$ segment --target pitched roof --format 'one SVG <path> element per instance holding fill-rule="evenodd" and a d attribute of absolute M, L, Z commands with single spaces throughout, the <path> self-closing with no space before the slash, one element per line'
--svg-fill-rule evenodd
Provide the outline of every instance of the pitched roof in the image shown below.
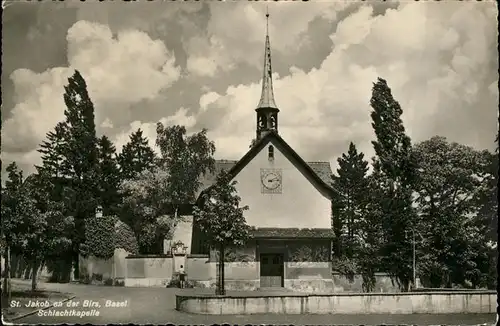
<path fill-rule="evenodd" d="M 227 170 L 231 176 L 236 176 L 273 138 L 286 157 L 300 167 L 302 171 L 325 196 L 331 197 L 332 189 L 330 184 L 332 172 L 331 167 L 329 162 L 320 161 L 310 162 L 305 162 L 279 135 L 272 131 L 255 143 L 253 147 L 238 161 L 232 160 L 217 160 L 215 166 L 215 173 L 208 173 L 201 177 L 202 186 L 200 192 L 208 188 L 215 183 L 216 177 L 222 170 Z"/>
<path fill-rule="evenodd" d="M 252 238 L 303 238 L 330 239 L 334 238 L 334 234 L 332 229 L 324 228 L 302 228 L 304 229 L 296 228 L 253 228 L 250 232 Z"/>
<path fill-rule="evenodd" d="M 201 177 L 201 181 L 203 184 L 202 188 L 205 189 L 214 184 L 216 179 L 217 174 L 224 170 L 229 171 L 235 166 L 238 161 L 234 160 L 216 160 L 215 165 L 215 173 L 209 173 L 206 175 Z M 331 175 L 332 173 L 330 163 L 325 161 L 316 161 L 312 162 L 306 162 L 310 167 L 325 183 L 329 184 L 331 181 Z"/>

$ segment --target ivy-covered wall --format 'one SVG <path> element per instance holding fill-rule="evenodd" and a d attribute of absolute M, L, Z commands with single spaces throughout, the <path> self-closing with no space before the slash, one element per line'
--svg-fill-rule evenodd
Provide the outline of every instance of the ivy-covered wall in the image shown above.
<path fill-rule="evenodd" d="M 106 216 L 104 217 L 95 217 L 85 220 L 85 243 L 82 245 L 81 252 L 83 256 L 92 256 L 103 259 L 110 259 L 114 254 L 114 250 L 121 248 L 132 254 L 138 254 L 138 245 L 134 234 L 130 227 L 115 216 Z"/>
<path fill-rule="evenodd" d="M 225 251 L 224 261 L 227 262 L 252 262 L 256 261 L 255 252 L 255 246 L 250 243 L 246 245 L 248 246 L 240 247 L 228 247 Z"/>
<path fill-rule="evenodd" d="M 320 240 L 315 241 L 313 240 L 299 240 L 292 242 L 288 242 L 287 246 L 288 248 L 288 262 L 328 262 L 330 259 L 330 241 Z"/>
<path fill-rule="evenodd" d="M 244 246 L 238 247 L 226 247 L 224 251 L 224 262 L 256 262 L 255 244 L 252 240 Z M 217 262 L 219 256 L 218 250 L 211 250 L 209 256 L 209 260 L 213 262 Z"/>

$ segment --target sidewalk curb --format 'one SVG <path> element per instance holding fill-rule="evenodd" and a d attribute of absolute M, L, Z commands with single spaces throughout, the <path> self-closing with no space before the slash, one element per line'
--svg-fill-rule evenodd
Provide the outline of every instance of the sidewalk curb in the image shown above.
<path fill-rule="evenodd" d="M 54 306 L 53 302 L 52 304 L 48 306 L 41 309 L 38 309 L 24 314 L 7 320 L 8 321 L 12 322 L 26 317 L 34 314 L 40 311 L 43 311 L 54 307 Z M 61 301 L 60 301 L 61 303 L 66 302 L 75 298 L 76 296 L 74 295 L 72 296 Z M 58 300 L 57 302 L 59 302 Z"/>

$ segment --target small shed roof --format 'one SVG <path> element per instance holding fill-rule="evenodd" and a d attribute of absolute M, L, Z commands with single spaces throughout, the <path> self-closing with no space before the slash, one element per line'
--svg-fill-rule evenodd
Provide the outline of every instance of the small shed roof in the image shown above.
<path fill-rule="evenodd" d="M 277 238 L 281 239 L 285 238 L 304 239 L 330 239 L 334 238 L 334 234 L 332 229 L 326 228 L 253 228 L 251 231 L 251 237 L 256 239 L 261 238 Z"/>

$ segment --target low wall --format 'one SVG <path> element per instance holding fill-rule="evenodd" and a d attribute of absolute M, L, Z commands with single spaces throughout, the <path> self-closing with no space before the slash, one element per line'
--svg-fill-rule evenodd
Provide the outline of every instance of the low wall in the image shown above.
<path fill-rule="evenodd" d="M 92 256 L 85 257 L 81 256 L 79 258 L 79 263 L 80 275 L 85 278 L 86 276 L 90 280 L 97 278 L 101 280 L 114 279 L 124 279 L 127 271 L 126 263 L 125 259 L 129 254 L 126 250 L 119 248 L 114 250 L 114 256 L 109 259 L 103 259 Z"/>
<path fill-rule="evenodd" d="M 184 263 L 188 281 L 192 281 L 196 286 L 208 288 L 215 287 L 217 263 L 209 260 L 209 255 L 192 255 L 172 257 L 171 255 L 137 255 L 128 257 L 124 263 L 127 267 L 127 276 L 125 282 L 125 286 L 139 286 L 143 287 L 156 286 L 165 286 L 172 278 L 173 271 L 178 269 L 180 264 Z M 363 293 L 361 276 L 355 276 L 352 282 L 342 275 L 331 274 L 331 266 L 329 262 L 286 262 L 284 287 L 297 292 L 314 293 Z M 225 286 L 227 290 L 254 290 L 260 288 L 260 262 L 225 262 Z M 375 274 L 376 284 L 373 291 L 394 293 L 399 291 L 398 287 L 394 285 L 389 277 L 384 274 Z"/>
<path fill-rule="evenodd" d="M 408 293 L 377 293 L 355 294 L 315 295 L 286 295 L 264 296 L 200 296 L 176 295 L 176 310 L 190 313 L 216 315 L 253 314 L 369 314 L 445 314 L 468 313 L 495 313 L 497 293 L 493 291 L 462 292 Z"/>
<path fill-rule="evenodd" d="M 185 268 L 187 275 L 187 279 L 194 281 L 207 281 L 213 279 L 215 280 L 216 276 L 216 267 L 215 263 L 209 261 L 209 255 L 188 255 L 188 259 L 186 261 L 186 268 Z"/>
<path fill-rule="evenodd" d="M 173 271 L 173 260 L 171 255 L 130 255 L 125 258 L 127 268 L 125 280 L 125 286 L 132 287 L 164 287 L 172 279 Z"/>

